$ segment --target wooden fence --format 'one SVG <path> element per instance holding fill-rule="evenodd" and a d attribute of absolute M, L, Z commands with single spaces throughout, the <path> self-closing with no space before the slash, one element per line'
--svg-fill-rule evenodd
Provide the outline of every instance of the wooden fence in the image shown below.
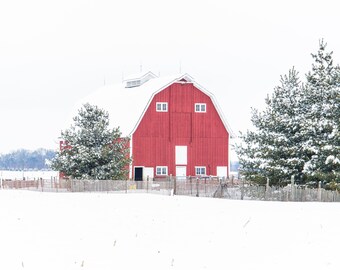
<path fill-rule="evenodd" d="M 181 178 L 170 177 L 165 179 L 155 179 L 146 181 L 116 180 L 74 180 L 54 179 L 42 180 L 44 179 L 34 180 L 2 180 L 0 187 L 4 189 L 22 189 L 46 192 L 100 192 L 123 193 L 134 193 L 138 192 L 147 193 L 153 193 L 167 195 L 178 195 L 202 197 L 207 197 L 222 198 L 240 200 L 257 200 L 280 201 L 309 201 L 332 202 L 340 202 L 340 192 L 327 190 L 320 188 L 315 189 L 293 185 L 282 187 L 257 186 L 241 180 L 235 179 L 202 178 L 190 177 L 185 179 Z"/>

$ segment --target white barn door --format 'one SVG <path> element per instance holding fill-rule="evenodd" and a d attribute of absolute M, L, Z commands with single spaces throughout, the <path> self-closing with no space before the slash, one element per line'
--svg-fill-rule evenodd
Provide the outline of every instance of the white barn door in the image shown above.
<path fill-rule="evenodd" d="M 154 168 L 152 167 L 145 167 L 144 170 L 144 179 L 142 180 L 148 180 L 146 179 L 153 180 L 154 176 Z"/>
<path fill-rule="evenodd" d="M 186 178 L 186 166 L 176 166 L 176 179 L 179 180 L 185 180 Z"/>
<path fill-rule="evenodd" d="M 217 176 L 222 178 L 223 177 L 227 177 L 228 175 L 228 167 L 226 166 L 217 166 Z"/>

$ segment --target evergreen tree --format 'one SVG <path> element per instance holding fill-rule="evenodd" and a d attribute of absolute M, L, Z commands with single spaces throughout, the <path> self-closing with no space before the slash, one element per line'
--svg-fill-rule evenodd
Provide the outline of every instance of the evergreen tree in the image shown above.
<path fill-rule="evenodd" d="M 306 82 L 303 86 L 299 81 L 297 73 L 293 68 L 287 76 L 281 77 L 281 85 L 275 88 L 271 98 L 266 99 L 266 109 L 262 112 L 252 109 L 252 122 L 256 129 L 245 134 L 241 134 L 242 144 L 237 146 L 236 150 L 239 156 L 241 167 L 241 172 L 248 178 L 263 184 L 268 177 L 272 184 L 283 183 L 292 176 L 301 183 L 308 181 L 316 182 L 322 180 L 326 185 L 336 187 L 340 180 L 340 136 L 339 132 L 340 110 L 340 66 L 333 66 L 332 53 L 325 52 L 326 44 L 321 40 L 317 54 L 311 54 L 315 62 L 312 66 L 312 70 L 306 75 Z"/>
<path fill-rule="evenodd" d="M 270 184 L 284 184 L 293 175 L 297 178 L 301 178 L 304 164 L 304 160 L 300 158 L 299 151 L 299 145 L 301 141 L 301 124 L 300 103 L 302 96 L 301 86 L 299 80 L 298 74 L 293 68 L 287 75 L 281 76 L 280 85 L 274 89 L 274 92 L 271 97 L 267 97 L 265 110 L 262 112 L 252 108 L 252 123 L 256 129 L 253 132 L 248 130 L 246 134 L 241 134 L 241 138 L 244 143 L 237 146 L 236 150 L 239 156 L 241 167 L 240 172 L 249 179 L 262 184 L 266 183 L 267 179 L 270 179 Z"/>
<path fill-rule="evenodd" d="M 128 138 L 122 138 L 118 128 L 109 129 L 109 117 L 108 112 L 86 103 L 79 111 L 77 116 L 73 118 L 74 124 L 68 129 L 61 132 L 61 137 L 66 146 L 56 156 L 52 161 L 51 168 L 62 172 L 68 176 L 77 179 L 126 179 L 128 172 L 128 166 L 130 162 L 128 143 Z"/>
<path fill-rule="evenodd" d="M 339 175 L 340 167 L 340 148 L 339 139 L 340 135 L 339 131 L 340 89 L 340 67 L 333 65 L 332 52 L 327 52 L 326 49 L 327 44 L 321 41 L 319 45 L 319 49 L 317 54 L 312 54 L 314 61 L 312 69 L 306 76 L 307 81 L 305 87 L 305 94 L 302 102 L 305 112 L 305 120 L 303 130 L 307 139 L 303 145 L 303 149 L 308 159 L 305 166 L 305 171 L 308 175 L 309 179 L 313 180 L 322 180 L 325 182 L 336 181 L 340 181 Z"/>

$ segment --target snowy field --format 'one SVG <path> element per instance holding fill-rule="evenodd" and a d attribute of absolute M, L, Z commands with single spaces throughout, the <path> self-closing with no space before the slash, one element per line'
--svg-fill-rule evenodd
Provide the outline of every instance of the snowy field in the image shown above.
<path fill-rule="evenodd" d="M 290 269 L 339 269 L 339 253 L 340 203 L 304 203 L 237 201 L 219 199 L 141 194 L 73 193 L 43 193 L 27 191 L 0 190 L 0 257 L 0 269 L 9 270 L 14 269 L 47 270 L 89 269 L 93 270 L 118 269 L 257 269 L 265 270 Z"/>
<path fill-rule="evenodd" d="M 43 178 L 41 179 L 49 179 L 58 177 L 58 172 L 56 171 L 48 171 L 50 170 L 44 171 L 13 171 L 1 170 L 0 173 L 0 179 L 23 180 L 21 179 L 25 178 L 27 180 L 31 180 Z"/>

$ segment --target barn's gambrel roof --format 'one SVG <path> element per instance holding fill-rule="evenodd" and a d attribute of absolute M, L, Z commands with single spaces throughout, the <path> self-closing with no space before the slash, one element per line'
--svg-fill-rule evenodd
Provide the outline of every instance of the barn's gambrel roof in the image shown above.
<path fill-rule="evenodd" d="M 75 107 L 76 111 L 83 105 L 81 104 L 89 103 L 107 111 L 108 111 L 110 118 L 110 126 L 115 128 L 119 126 L 123 136 L 129 136 L 134 133 L 155 95 L 174 83 L 193 83 L 195 87 L 210 97 L 226 129 L 231 137 L 233 137 L 232 131 L 214 95 L 200 85 L 188 74 L 179 75 L 153 78 L 147 81 L 138 87 L 126 88 L 126 80 L 119 84 L 105 86 L 98 89 L 78 102 Z M 77 114 L 74 110 L 73 115 Z"/>

